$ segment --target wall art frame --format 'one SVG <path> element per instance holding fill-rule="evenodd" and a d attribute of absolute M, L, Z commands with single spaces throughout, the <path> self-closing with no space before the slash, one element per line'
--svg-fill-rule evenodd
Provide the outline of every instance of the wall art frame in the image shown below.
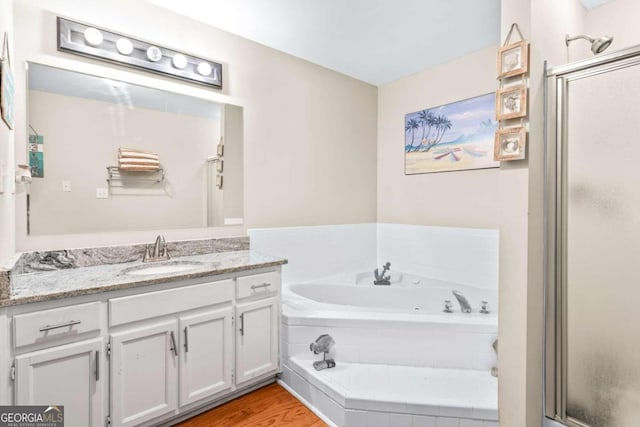
<path fill-rule="evenodd" d="M 498 126 L 495 117 L 495 92 L 486 94 L 405 114 L 404 131 L 405 131 L 404 144 L 405 175 L 483 169 L 499 167 L 499 163 L 493 160 L 494 133 Z"/>
<path fill-rule="evenodd" d="M 162 46 L 98 27 L 58 17 L 57 22 L 57 46 L 59 51 L 75 54 L 143 70 L 218 89 L 222 89 L 222 64 L 211 60 Z"/>
<path fill-rule="evenodd" d="M 528 88 L 523 84 L 500 88 L 496 94 L 496 117 L 499 121 L 517 118 L 522 118 L 526 117 L 528 113 L 527 104 L 527 96 Z"/>
<path fill-rule="evenodd" d="M 521 41 L 504 46 L 499 49 L 497 65 L 498 69 L 498 79 L 501 80 L 505 78 L 528 74 L 529 68 L 529 43 L 525 40 L 521 40 Z"/>
<path fill-rule="evenodd" d="M 495 134 L 494 153 L 494 160 L 499 161 L 521 160 L 526 158 L 526 154 L 527 132 L 525 127 L 521 126 L 517 126 L 515 127 L 505 128 L 497 130 Z"/>
<path fill-rule="evenodd" d="M 8 34 L 5 32 L 3 37 L 2 54 L 0 58 L 0 114 L 2 119 L 11 131 L 14 129 L 15 119 L 15 85 L 14 76 L 11 67 L 11 62 L 10 58 Z"/>

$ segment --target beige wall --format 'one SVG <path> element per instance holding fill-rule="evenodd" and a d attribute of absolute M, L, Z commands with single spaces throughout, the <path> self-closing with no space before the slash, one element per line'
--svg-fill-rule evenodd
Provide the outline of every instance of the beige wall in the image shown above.
<path fill-rule="evenodd" d="M 491 169 L 412 175 L 404 175 L 404 117 L 406 113 L 437 106 L 496 91 L 495 75 L 496 47 L 482 50 L 445 64 L 425 70 L 392 83 L 379 87 L 378 108 L 378 222 L 464 227 L 498 228 L 498 185 L 499 169 Z"/>
<path fill-rule="evenodd" d="M 3 188 L 0 188 L 0 228 L 0 267 L 4 264 L 5 260 L 13 254 L 15 249 L 15 235 L 14 231 L 15 217 L 15 198 L 12 192 L 12 186 L 11 182 L 14 172 L 14 132 L 9 130 L 5 123 L 0 121 L 0 174 L 5 176 Z M 2 37 L 5 32 L 8 32 L 12 62 L 12 68 L 16 70 L 16 56 L 13 49 L 14 43 L 13 37 L 12 8 L 12 0 L 0 0 L 0 44 L 2 41 Z M 2 181 L 3 176 L 0 176 L 0 181 Z"/>
<path fill-rule="evenodd" d="M 244 110 L 245 164 L 245 223 L 247 227 L 263 227 L 371 222 L 375 220 L 376 204 L 376 87 L 174 14 L 140 1 L 113 1 L 55 0 L 46 2 L 26 0 L 13 4 L 16 31 L 15 68 L 22 69 L 25 60 L 78 69 L 148 85 L 168 88 L 242 106 Z M 222 94 L 169 79 L 107 65 L 77 56 L 56 52 L 56 15 L 91 23 L 216 60 L 225 64 L 225 90 Z M 18 216 L 18 250 L 57 247 L 72 247 L 149 240 L 152 233 L 81 235 L 67 235 L 54 238 L 25 238 L 23 220 Z M 212 235 L 244 233 L 244 226 L 220 229 L 168 230 L 164 233 L 169 239 L 202 237 Z M 18 93 L 17 129 L 16 134 L 18 160 L 25 160 L 24 93 Z M 13 233 L 11 228 L 2 228 L 3 233 Z"/>
<path fill-rule="evenodd" d="M 543 83 L 544 61 L 548 60 L 552 64 L 567 63 L 568 53 L 564 40 L 565 33 L 579 33 L 583 31 L 585 10 L 577 0 L 559 2 L 552 0 L 504 0 L 502 4 L 502 36 L 505 37 L 512 23 L 516 21 L 531 44 L 529 90 L 529 136 L 527 161 L 502 164 L 500 175 L 500 241 L 499 332 L 500 340 L 499 367 L 499 404 L 501 425 L 512 427 L 528 426 L 540 426 L 542 421 L 542 393 L 544 322 L 543 238 L 544 154 L 544 88 Z"/>
<path fill-rule="evenodd" d="M 220 118 L 206 118 L 142 108 L 129 108 L 112 103 L 32 90 L 29 93 L 29 122 L 44 137 L 44 178 L 34 178 L 30 188 L 30 213 L 31 231 L 32 235 L 106 232 L 206 226 L 206 157 L 215 155 L 221 129 Z M 153 185 L 133 180 L 114 180 L 111 185 L 106 184 L 107 166 L 117 166 L 117 155 L 119 146 L 151 151 L 158 154 L 166 175 L 165 182 Z M 96 188 L 109 188 L 110 198 L 96 199 Z M 71 183 L 71 192 L 63 192 L 61 186 L 63 180 Z M 229 160 L 229 170 L 235 169 Z M 236 168 L 242 170 L 241 160 Z M 150 178 L 142 173 L 143 180 Z"/>
<path fill-rule="evenodd" d="M 570 54 L 564 43 L 565 33 L 583 33 L 586 11 L 577 0 L 559 3 L 552 0 L 502 0 L 502 36 L 504 40 L 512 23 L 517 21 L 527 40 L 531 41 L 529 139 L 528 160 L 520 162 L 503 162 L 499 169 L 405 176 L 403 170 L 402 124 L 405 113 L 429 106 L 439 105 L 496 90 L 495 70 L 496 48 L 491 48 L 418 73 L 380 88 L 378 102 L 378 220 L 382 222 L 399 222 L 420 224 L 496 228 L 500 230 L 499 394 L 500 424 L 507 427 L 540 426 L 542 421 L 542 389 L 543 323 L 543 232 L 544 147 L 543 126 L 543 64 L 546 59 L 552 65 L 567 63 Z M 584 55 L 588 47 L 571 45 L 571 58 Z"/>
<path fill-rule="evenodd" d="M 638 31 L 638 17 L 640 17 L 640 3 L 636 0 L 616 0 L 611 2 L 589 10 L 586 16 L 585 28 L 585 32 L 593 37 L 597 37 L 607 35 L 614 37 L 614 42 L 607 52 L 622 49 L 640 44 L 640 34 Z"/>
<path fill-rule="evenodd" d="M 224 124 L 223 128 L 224 140 L 224 152 L 223 175 L 224 179 L 223 186 L 223 200 L 222 221 L 226 218 L 243 218 L 243 174 L 241 168 L 234 167 L 237 163 L 242 164 L 242 159 L 244 154 L 243 139 L 243 120 L 242 109 L 236 106 L 229 105 L 225 105 L 224 110 Z"/>

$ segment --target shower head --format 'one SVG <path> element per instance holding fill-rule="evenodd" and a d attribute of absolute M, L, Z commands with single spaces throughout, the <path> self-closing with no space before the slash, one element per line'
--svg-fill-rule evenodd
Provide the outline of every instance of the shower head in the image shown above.
<path fill-rule="evenodd" d="M 609 47 L 613 41 L 613 37 L 609 36 L 605 36 L 597 38 L 593 38 L 589 36 L 585 35 L 579 35 L 571 37 L 567 34 L 565 38 L 565 42 L 568 47 L 569 43 L 575 40 L 579 39 L 583 39 L 588 40 L 591 44 L 591 50 L 594 55 L 601 53 Z"/>

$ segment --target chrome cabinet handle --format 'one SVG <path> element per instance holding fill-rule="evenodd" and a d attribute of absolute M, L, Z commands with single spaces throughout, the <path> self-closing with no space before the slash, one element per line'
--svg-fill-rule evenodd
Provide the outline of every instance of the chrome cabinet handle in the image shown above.
<path fill-rule="evenodd" d="M 175 339 L 175 335 L 173 331 L 170 331 L 171 344 L 171 348 L 170 348 L 173 352 L 175 356 L 178 356 L 177 348 Z"/>
<path fill-rule="evenodd" d="M 68 327 L 79 324 L 82 322 L 79 320 L 72 320 L 70 321 L 56 325 L 44 325 L 46 326 L 40 328 L 39 331 L 42 332 L 60 328 Z"/>
<path fill-rule="evenodd" d="M 185 338 L 184 346 L 185 352 L 187 352 L 189 351 L 188 342 L 188 327 L 185 327 L 184 330 L 184 340 Z"/>
<path fill-rule="evenodd" d="M 101 352 L 97 351 L 95 353 L 95 380 L 98 381 L 99 381 L 100 374 L 99 373 L 100 368 L 99 361 L 100 353 Z"/>
<path fill-rule="evenodd" d="M 240 332 L 241 336 L 244 336 L 244 313 L 240 315 Z"/>
<path fill-rule="evenodd" d="M 271 286 L 271 283 L 268 283 L 266 282 L 259 285 L 251 285 L 251 290 L 255 290 L 261 288 L 266 288 Z"/>

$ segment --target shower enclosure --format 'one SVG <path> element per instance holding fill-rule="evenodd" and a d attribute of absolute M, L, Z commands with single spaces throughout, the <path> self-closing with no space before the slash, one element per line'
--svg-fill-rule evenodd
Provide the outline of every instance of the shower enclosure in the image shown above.
<path fill-rule="evenodd" d="M 546 416 L 571 426 L 608 427 L 636 427 L 640 425 L 640 46 L 634 48 L 547 70 L 548 113 L 547 118 L 547 264 L 545 404 Z"/>

